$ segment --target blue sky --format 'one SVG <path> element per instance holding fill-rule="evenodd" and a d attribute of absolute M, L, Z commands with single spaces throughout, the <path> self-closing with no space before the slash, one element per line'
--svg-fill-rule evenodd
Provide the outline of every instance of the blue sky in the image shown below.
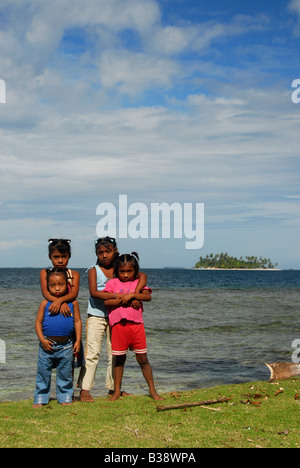
<path fill-rule="evenodd" d="M 127 194 L 128 204 L 141 203 L 150 209 L 152 203 L 205 204 L 205 239 L 202 249 L 185 250 L 185 237 L 178 239 L 119 239 L 119 251 L 139 251 L 142 267 L 193 266 L 201 255 L 224 252 L 236 256 L 255 255 L 270 258 L 282 268 L 300 268 L 300 236 L 299 137 L 300 105 L 292 102 L 292 81 L 300 78 L 299 56 L 300 44 L 300 0 L 276 1 L 139 0 L 78 0 L 26 1 L 2 0 L 0 8 L 0 78 L 6 82 L 6 103 L 0 106 L 0 267 L 47 266 L 47 239 L 51 237 L 67 237 L 72 239 L 72 267 L 86 267 L 94 262 L 93 241 L 97 238 L 96 227 L 99 220 L 96 211 L 99 204 L 110 203 L 118 209 L 119 195 Z"/>

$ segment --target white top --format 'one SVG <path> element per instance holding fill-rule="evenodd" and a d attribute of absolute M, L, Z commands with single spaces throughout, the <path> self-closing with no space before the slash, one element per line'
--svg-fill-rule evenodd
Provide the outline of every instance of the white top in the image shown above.
<path fill-rule="evenodd" d="M 108 317 L 107 309 L 105 305 L 103 300 L 101 299 L 90 296 L 88 305 L 87 314 L 94 316 L 101 317 Z M 107 282 L 110 280 L 106 277 L 99 266 L 95 265 L 94 267 L 91 267 L 96 269 L 97 281 L 97 290 L 99 291 L 103 291 Z"/>

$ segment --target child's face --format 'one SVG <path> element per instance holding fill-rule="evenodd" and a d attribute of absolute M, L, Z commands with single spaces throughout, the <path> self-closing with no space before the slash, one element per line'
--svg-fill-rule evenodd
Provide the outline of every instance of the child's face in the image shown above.
<path fill-rule="evenodd" d="M 64 275 L 59 274 L 55 273 L 50 276 L 48 282 L 48 289 L 51 295 L 57 297 L 61 297 L 67 293 L 67 282 L 64 276 Z"/>
<path fill-rule="evenodd" d="M 100 246 L 97 251 L 97 256 L 101 265 L 106 268 L 109 268 L 113 266 L 115 258 L 116 252 L 117 254 L 117 250 L 116 248 L 112 246 L 108 246 L 100 245 Z"/>
<path fill-rule="evenodd" d="M 132 264 L 131 263 L 127 263 L 120 266 L 118 271 L 119 275 L 118 275 L 120 280 L 123 282 L 132 281 L 135 279 L 135 274 L 136 276 L 135 270 Z"/>
<path fill-rule="evenodd" d="M 66 268 L 69 260 L 69 254 L 66 252 L 61 253 L 58 249 L 54 249 L 50 256 L 49 257 L 52 262 L 53 266 L 56 267 L 62 268 Z"/>

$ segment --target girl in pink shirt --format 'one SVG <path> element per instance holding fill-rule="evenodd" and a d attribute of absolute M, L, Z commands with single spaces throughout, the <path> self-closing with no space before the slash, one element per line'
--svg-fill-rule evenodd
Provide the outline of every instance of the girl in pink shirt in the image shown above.
<path fill-rule="evenodd" d="M 146 286 L 143 290 L 138 293 L 135 292 L 138 281 L 137 277 L 139 270 L 138 255 L 134 252 L 131 254 L 125 254 L 120 256 L 115 268 L 115 278 L 111 280 L 107 283 L 103 292 L 114 293 L 115 297 L 112 299 L 105 300 L 105 304 L 108 308 L 109 323 L 111 328 L 111 334 L 112 354 L 116 356 L 116 362 L 114 370 L 115 389 L 109 400 L 113 401 L 117 400 L 121 394 L 121 386 L 126 356 L 128 349 L 132 350 L 136 354 L 136 358 L 142 370 L 144 376 L 149 387 L 150 396 L 155 400 L 161 400 L 162 398 L 155 390 L 151 366 L 148 360 L 147 353 L 146 337 L 143 319 L 143 310 L 142 301 L 151 301 L 151 289 Z M 138 305 L 135 301 L 139 301 Z"/>

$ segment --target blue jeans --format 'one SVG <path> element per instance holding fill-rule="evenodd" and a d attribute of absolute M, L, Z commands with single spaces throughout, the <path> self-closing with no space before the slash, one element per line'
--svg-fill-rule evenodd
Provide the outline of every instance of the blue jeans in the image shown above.
<path fill-rule="evenodd" d="M 36 389 L 34 395 L 34 404 L 48 404 L 50 396 L 51 374 L 53 368 L 57 368 L 56 383 L 56 394 L 58 403 L 68 403 L 72 402 L 73 390 L 72 362 L 73 358 L 73 344 L 71 339 L 64 345 L 53 342 L 53 352 L 48 352 L 44 350 L 41 344 L 39 345 L 38 364 L 36 382 Z"/>

